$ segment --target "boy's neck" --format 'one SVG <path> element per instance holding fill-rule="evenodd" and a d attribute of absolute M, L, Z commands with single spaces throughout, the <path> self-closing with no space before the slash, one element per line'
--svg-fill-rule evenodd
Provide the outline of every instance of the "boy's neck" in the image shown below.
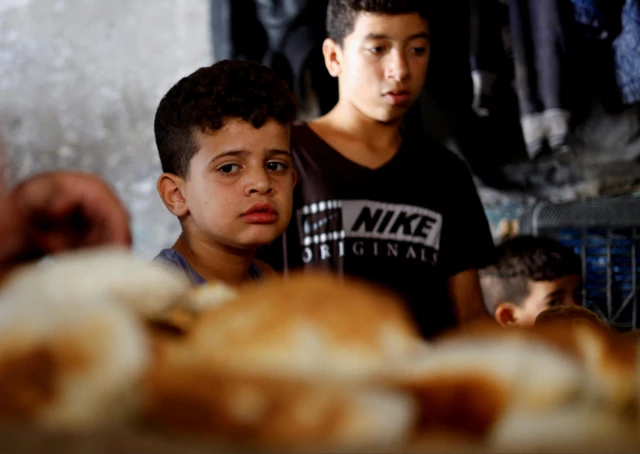
<path fill-rule="evenodd" d="M 402 140 L 401 132 L 402 118 L 388 123 L 380 122 L 365 115 L 354 106 L 339 102 L 336 107 L 324 116 L 310 123 L 311 127 L 325 140 L 339 152 L 349 159 L 366 166 L 375 168 L 382 165 L 393 157 L 400 147 Z M 347 148 L 347 144 L 353 145 Z M 354 143 L 358 147 L 353 147 Z"/>
<path fill-rule="evenodd" d="M 232 286 L 240 285 L 249 279 L 249 269 L 254 259 L 255 250 L 249 250 L 245 251 L 229 248 L 222 245 L 211 245 L 199 238 L 188 238 L 183 232 L 172 248 L 178 251 L 204 280 L 208 282 L 222 281 Z"/>

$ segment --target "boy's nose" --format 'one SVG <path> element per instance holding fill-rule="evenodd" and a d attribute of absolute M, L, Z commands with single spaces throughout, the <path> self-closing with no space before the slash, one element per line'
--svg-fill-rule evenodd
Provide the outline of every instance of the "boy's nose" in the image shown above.
<path fill-rule="evenodd" d="M 403 52 L 392 52 L 390 55 L 390 60 L 386 70 L 388 78 L 398 81 L 405 80 L 409 74 L 409 70 L 407 60 Z"/>
<path fill-rule="evenodd" d="M 264 195 L 273 192 L 273 187 L 267 171 L 257 171 L 249 176 L 245 190 L 245 195 L 258 194 Z"/>

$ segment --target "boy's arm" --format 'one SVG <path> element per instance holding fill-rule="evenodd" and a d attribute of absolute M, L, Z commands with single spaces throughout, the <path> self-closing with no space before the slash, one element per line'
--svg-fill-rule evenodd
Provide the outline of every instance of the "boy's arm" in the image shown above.
<path fill-rule="evenodd" d="M 447 282 L 448 292 L 456 314 L 459 323 L 463 324 L 474 321 L 483 320 L 493 320 L 485 306 L 482 296 L 478 273 L 476 269 L 470 269 L 458 273 L 450 277 Z"/>
<path fill-rule="evenodd" d="M 486 216 L 471 175 L 466 164 L 455 157 L 447 171 L 452 185 L 443 188 L 443 193 L 447 194 L 447 205 L 444 215 L 445 226 L 442 233 L 440 254 L 442 267 L 446 280 L 449 298 L 460 325 L 478 319 L 493 320 L 485 307 L 483 299 L 477 270 L 488 266 L 494 262 L 495 248 Z"/>

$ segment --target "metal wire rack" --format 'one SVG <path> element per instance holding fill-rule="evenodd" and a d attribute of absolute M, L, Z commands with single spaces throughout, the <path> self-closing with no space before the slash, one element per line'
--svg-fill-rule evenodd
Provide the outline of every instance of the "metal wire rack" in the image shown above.
<path fill-rule="evenodd" d="M 626 331 L 638 329 L 638 288 L 640 276 L 640 197 L 619 197 L 615 198 L 600 198 L 587 201 L 564 204 L 541 202 L 535 205 L 522 216 L 520 223 L 522 233 L 552 237 L 572 248 L 582 257 L 584 287 L 583 294 L 583 305 L 597 313 L 619 331 Z"/>

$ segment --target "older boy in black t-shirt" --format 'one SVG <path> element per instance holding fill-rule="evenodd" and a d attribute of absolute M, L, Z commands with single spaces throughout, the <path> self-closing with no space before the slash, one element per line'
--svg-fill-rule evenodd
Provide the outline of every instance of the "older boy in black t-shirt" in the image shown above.
<path fill-rule="evenodd" d="M 485 215 L 466 165 L 451 152 L 416 135 L 412 136 L 402 130 L 403 118 L 422 90 L 430 54 L 429 30 L 424 0 L 330 0 L 327 21 L 329 37 L 323 47 L 326 66 L 331 75 L 338 78 L 340 98 L 334 110 L 312 122 L 295 126 L 292 132 L 294 163 L 300 178 L 294 196 L 294 211 L 291 223 L 282 240 L 275 243 L 260 256 L 277 269 L 287 270 L 306 267 L 318 267 L 367 279 L 389 287 L 404 297 L 424 335 L 430 338 L 445 329 L 478 317 L 488 316 L 482 300 L 477 270 L 491 264 L 493 244 Z"/>

